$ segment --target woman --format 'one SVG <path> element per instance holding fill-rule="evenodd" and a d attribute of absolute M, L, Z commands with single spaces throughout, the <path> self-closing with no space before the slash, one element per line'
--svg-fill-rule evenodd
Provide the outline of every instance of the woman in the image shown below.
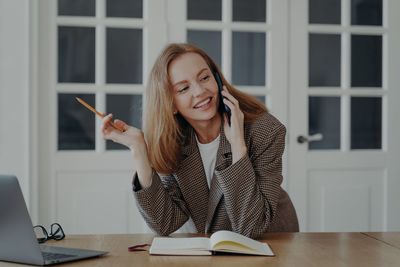
<path fill-rule="evenodd" d="M 185 44 L 169 44 L 156 61 L 150 74 L 144 110 L 144 132 L 119 120 L 114 120 L 115 125 L 125 131 L 121 132 L 111 126 L 112 113 L 104 118 L 102 128 L 103 137 L 122 144 L 130 148 L 136 173 L 133 182 L 133 189 L 140 212 L 150 227 L 160 235 L 169 235 L 186 223 L 187 230 L 191 232 L 208 233 L 220 230 L 230 230 L 254 238 L 259 237 L 262 233 L 272 231 L 298 231 L 298 223 L 294 208 L 286 192 L 281 188 L 282 176 L 282 155 L 284 150 L 285 128 L 275 117 L 268 113 L 264 105 L 256 99 L 236 89 L 226 81 L 216 65 L 206 53 L 193 45 Z M 220 99 L 215 73 L 219 74 L 224 85 L 222 93 L 223 103 L 229 107 L 231 111 L 229 124 L 227 115 L 221 115 L 219 104 Z"/>

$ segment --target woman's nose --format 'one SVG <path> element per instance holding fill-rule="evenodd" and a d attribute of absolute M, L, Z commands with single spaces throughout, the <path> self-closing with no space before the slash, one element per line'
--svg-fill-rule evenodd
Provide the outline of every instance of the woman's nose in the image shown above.
<path fill-rule="evenodd" d="M 193 92 L 193 96 L 195 97 L 199 96 L 204 93 L 205 89 L 206 88 L 201 87 L 203 86 L 198 83 L 196 83 L 192 86 L 194 87 L 193 90 L 194 88 Z"/>

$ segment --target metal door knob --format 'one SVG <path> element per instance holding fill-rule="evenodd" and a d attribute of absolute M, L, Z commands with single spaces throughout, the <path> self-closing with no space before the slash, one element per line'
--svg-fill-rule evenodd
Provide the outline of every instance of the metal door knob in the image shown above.
<path fill-rule="evenodd" d="M 297 142 L 301 144 L 303 143 L 317 141 L 321 141 L 323 139 L 323 135 L 320 133 L 316 133 L 318 134 L 315 134 L 308 136 L 299 135 L 297 138 Z"/>

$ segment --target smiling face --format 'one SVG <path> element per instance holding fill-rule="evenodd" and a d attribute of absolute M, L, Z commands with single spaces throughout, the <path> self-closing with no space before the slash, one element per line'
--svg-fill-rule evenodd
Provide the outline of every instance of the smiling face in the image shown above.
<path fill-rule="evenodd" d="M 209 123 L 219 122 L 220 118 L 217 107 L 218 95 L 218 87 L 212 72 L 206 62 L 199 54 L 190 52 L 180 56 L 171 62 L 168 69 L 169 76 L 172 87 L 175 110 L 189 122 L 192 126 L 199 125 L 206 125 Z"/>

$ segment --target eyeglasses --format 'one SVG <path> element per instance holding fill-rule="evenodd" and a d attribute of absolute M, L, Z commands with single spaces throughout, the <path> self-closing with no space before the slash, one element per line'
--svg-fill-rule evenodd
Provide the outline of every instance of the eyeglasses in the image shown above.
<path fill-rule="evenodd" d="M 65 234 L 60 224 L 56 223 L 52 223 L 50 227 L 50 235 L 48 232 L 42 225 L 37 225 L 33 227 L 38 241 L 39 243 L 43 243 L 49 240 L 57 240 L 57 241 L 61 240 L 65 238 Z"/>

